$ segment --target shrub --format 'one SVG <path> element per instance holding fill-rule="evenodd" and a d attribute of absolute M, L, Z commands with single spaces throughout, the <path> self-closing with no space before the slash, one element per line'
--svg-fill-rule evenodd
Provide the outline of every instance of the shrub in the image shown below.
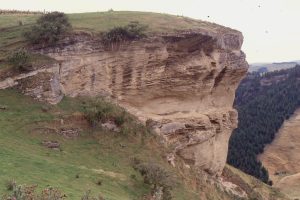
<path fill-rule="evenodd" d="M 150 131 L 146 127 L 140 123 L 132 116 L 128 113 L 122 108 L 112 103 L 108 102 L 101 98 L 93 98 L 91 99 L 85 99 L 83 102 L 82 108 L 85 118 L 93 128 L 99 127 L 99 125 L 103 125 L 100 123 L 105 123 L 107 122 L 112 123 L 117 126 L 117 131 L 115 128 L 107 129 L 109 130 L 118 132 L 121 135 L 127 136 L 134 135 L 135 139 L 139 139 L 138 135 L 143 142 L 146 137 L 150 135 Z"/>
<path fill-rule="evenodd" d="M 85 116 L 89 123 L 94 127 L 100 122 L 105 122 L 110 121 L 114 122 L 117 126 L 121 126 L 125 123 L 128 118 L 128 117 L 125 111 L 117 106 L 109 102 L 108 102 L 101 98 L 97 98 L 99 99 L 91 99 L 85 102 L 84 108 L 83 106 Z"/>
<path fill-rule="evenodd" d="M 30 62 L 29 63 L 30 58 L 30 54 L 26 51 L 23 49 L 19 49 L 11 54 L 8 58 L 8 62 L 14 67 L 19 70 L 27 70 L 25 71 L 32 69 L 32 66 Z"/>
<path fill-rule="evenodd" d="M 112 117 L 114 110 L 114 109 L 113 105 L 107 102 L 102 99 L 95 99 L 88 102 L 87 102 L 84 108 L 84 110 L 85 116 L 89 123 L 94 127 L 96 126 L 98 122 L 103 122 L 107 120 Z"/>
<path fill-rule="evenodd" d="M 147 28 L 147 26 L 139 24 L 138 22 L 131 22 L 131 23 L 125 26 L 116 27 L 107 32 L 103 34 L 102 40 L 105 45 L 113 44 L 116 43 L 120 43 L 126 41 L 130 41 L 138 39 L 140 39 L 146 36 L 145 33 L 144 33 Z"/>
<path fill-rule="evenodd" d="M 160 165 L 153 163 L 143 163 L 139 160 L 135 158 L 134 158 L 132 162 L 133 166 L 134 169 L 140 172 L 144 179 L 144 183 L 148 184 L 152 186 L 152 193 L 153 193 L 160 190 L 161 187 L 162 189 L 162 199 L 165 200 L 171 200 L 172 198 L 171 191 L 173 188 L 175 181 L 174 177 Z"/>
<path fill-rule="evenodd" d="M 69 31 L 71 30 L 71 25 L 67 17 L 64 13 L 58 12 L 54 12 L 43 15 L 37 21 L 37 25 L 33 26 L 30 31 L 26 32 L 24 35 L 32 44 L 36 44 L 40 43 L 42 44 L 53 45 L 65 34 Z"/>

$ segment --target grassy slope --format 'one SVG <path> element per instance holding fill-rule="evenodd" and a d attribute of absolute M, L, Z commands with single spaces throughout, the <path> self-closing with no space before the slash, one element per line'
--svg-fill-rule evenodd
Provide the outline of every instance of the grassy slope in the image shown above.
<path fill-rule="evenodd" d="M 93 13 L 71 14 L 69 16 L 70 20 L 73 25 L 76 29 L 86 29 L 99 32 L 106 31 L 116 26 L 122 26 L 134 21 L 137 21 L 148 26 L 148 32 L 173 32 L 179 30 L 194 29 L 198 28 L 203 27 L 207 28 L 211 26 L 210 23 L 205 22 L 185 17 L 166 14 L 152 13 L 146 12 L 120 11 L 116 12 L 101 12 Z"/>
<path fill-rule="evenodd" d="M 86 125 L 80 123 L 75 116 L 81 108 L 81 102 L 75 99 L 64 99 L 63 102 L 56 106 L 51 106 L 50 111 L 46 112 L 42 111 L 43 104 L 36 102 L 30 98 L 22 95 L 13 90 L 0 90 L 0 105 L 7 106 L 7 110 L 0 110 L 0 182 L 0 194 L 6 193 L 5 182 L 14 179 L 17 183 L 36 184 L 42 189 L 48 185 L 58 187 L 66 193 L 70 199 L 79 199 L 82 194 L 87 190 L 91 189 L 95 193 L 101 193 L 106 199 L 125 200 L 139 199 L 144 194 L 149 192 L 149 187 L 144 184 L 140 176 L 130 167 L 130 158 L 134 156 L 165 165 L 170 171 L 174 170 L 164 163 L 159 150 L 153 150 L 154 146 L 151 146 L 152 136 L 147 136 L 143 144 L 141 140 L 131 136 L 117 135 L 113 133 L 99 130 L 92 134 Z M 45 134 L 45 131 L 35 131 L 39 128 L 44 127 L 58 128 L 61 127 L 74 127 L 79 126 L 83 130 L 80 137 L 74 139 L 70 139 L 54 134 Z M 193 192 L 187 192 L 182 185 L 179 184 L 175 191 L 177 199 L 195 199 Z M 52 150 L 42 146 L 41 143 L 44 140 L 54 140 L 59 141 L 62 147 L 62 151 Z M 64 118 L 64 126 L 56 122 Z M 102 182 L 101 186 L 97 185 L 98 179 Z M 132 179 L 130 175 L 135 175 L 137 179 Z M 119 145 L 124 144 L 124 149 Z M 75 178 L 78 173 L 79 178 Z"/>
<path fill-rule="evenodd" d="M 70 20 L 72 24 L 75 29 L 87 29 L 93 31 L 106 31 L 116 26 L 122 26 L 134 21 L 138 21 L 141 23 L 149 26 L 149 32 L 171 32 L 179 30 L 202 28 L 208 29 L 209 28 L 213 28 L 212 24 L 204 21 L 191 19 L 186 17 L 166 14 L 154 13 L 148 12 L 126 11 L 115 11 L 113 12 L 106 12 L 84 13 L 68 14 Z M 5 28 L 18 27 L 19 21 L 22 21 L 25 26 L 29 25 L 34 24 L 39 15 L 22 15 L 16 14 L 12 15 L 8 14 L 6 15 L 1 15 L 0 22 L 0 29 Z"/>

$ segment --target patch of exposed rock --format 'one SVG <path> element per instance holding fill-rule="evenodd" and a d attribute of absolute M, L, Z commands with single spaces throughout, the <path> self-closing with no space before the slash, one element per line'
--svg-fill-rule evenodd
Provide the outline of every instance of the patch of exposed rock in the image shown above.
<path fill-rule="evenodd" d="M 60 143 L 57 141 L 44 141 L 43 140 L 42 145 L 50 149 L 52 149 L 59 150 L 60 148 Z"/>
<path fill-rule="evenodd" d="M 225 164 L 227 155 L 228 141 L 232 131 L 237 125 L 237 113 L 232 107 L 236 88 L 240 81 L 247 71 L 248 65 L 245 59 L 245 55 L 241 50 L 243 38 L 240 32 L 215 25 L 216 29 L 189 31 L 176 34 L 168 34 L 152 36 L 141 40 L 116 45 L 106 48 L 97 39 L 87 35 L 78 35 L 70 40 L 65 40 L 59 47 L 36 50 L 57 60 L 59 64 L 52 65 L 27 74 L 23 74 L 3 80 L 0 84 L 0 89 L 15 86 L 20 88 L 27 94 L 54 104 L 59 102 L 64 95 L 74 97 L 81 95 L 96 96 L 109 96 L 141 120 L 148 123 L 163 139 L 165 144 L 172 147 L 171 159 L 182 158 L 187 166 L 194 165 L 213 174 L 220 174 Z"/>

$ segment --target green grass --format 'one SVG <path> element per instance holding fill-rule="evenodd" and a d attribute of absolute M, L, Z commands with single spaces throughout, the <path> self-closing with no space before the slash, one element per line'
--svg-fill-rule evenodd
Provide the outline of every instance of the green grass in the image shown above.
<path fill-rule="evenodd" d="M 100 193 L 108 200 L 127 200 L 139 199 L 150 190 L 149 186 L 144 184 L 139 174 L 133 170 L 130 164 L 130 158 L 134 156 L 159 163 L 175 173 L 174 169 L 167 165 L 162 158 L 160 148 L 152 149 L 152 147 L 142 142 L 139 137 L 127 136 L 122 135 L 100 130 L 95 130 L 93 134 L 87 125 L 78 125 L 78 121 L 71 120 L 73 115 L 81 110 L 81 101 L 77 99 L 66 98 L 58 106 L 50 106 L 50 111 L 46 112 L 42 111 L 43 104 L 24 96 L 13 90 L 0 90 L 0 106 L 7 106 L 7 110 L 0 110 L 0 194 L 6 193 L 5 183 L 10 180 L 16 180 L 16 183 L 30 185 L 37 184 L 39 190 L 48 186 L 57 187 L 66 193 L 69 199 L 80 199 L 84 192 L 90 189 L 95 195 Z M 60 126 L 71 127 L 82 126 L 82 134 L 77 138 L 70 139 L 54 134 L 49 133 L 47 134 L 37 130 L 36 128 L 47 127 L 57 128 Z M 186 191 L 181 183 L 179 184 L 174 191 L 178 200 L 195 198 L 196 194 Z M 63 151 L 52 150 L 42 146 L 41 143 L 44 140 L 55 140 L 60 142 Z M 154 137 L 150 135 L 146 137 L 146 141 L 151 141 Z M 57 124 L 61 119 L 64 119 L 64 125 Z M 135 175 L 137 179 L 132 179 L 130 175 Z M 101 186 L 97 185 L 98 180 L 102 182 Z M 120 143 L 126 146 L 121 148 Z M 75 177 L 79 174 L 79 178 Z"/>
<path fill-rule="evenodd" d="M 211 27 L 211 24 L 202 21 L 180 16 L 165 14 L 145 12 L 123 11 L 114 11 L 112 12 L 83 13 L 77 14 L 72 14 L 68 15 L 70 20 L 72 24 L 75 29 L 84 29 L 92 31 L 100 32 L 107 31 L 117 26 L 124 26 L 131 22 L 137 21 L 140 23 L 148 26 L 148 32 L 154 33 L 161 32 L 172 32 L 180 30 L 203 28 L 203 27 L 207 28 Z"/>
<path fill-rule="evenodd" d="M 149 27 L 148 32 L 171 32 L 179 30 L 194 29 L 203 28 L 207 29 L 212 28 L 216 26 L 204 21 L 191 19 L 191 18 L 180 16 L 165 14 L 147 12 L 127 11 L 114 11 L 112 12 L 104 12 L 84 13 L 68 14 L 71 23 L 75 30 L 80 29 L 84 29 L 97 32 L 101 32 L 106 31 L 117 26 L 123 26 L 133 21 L 138 21 L 142 24 L 148 25 Z M 29 15 L 8 14 L 4 15 L 1 15 L 0 24 L 0 29 L 10 29 L 18 27 L 22 29 L 24 27 L 34 24 L 36 20 L 40 15 Z M 24 26 L 19 26 L 20 19 L 23 22 Z"/>

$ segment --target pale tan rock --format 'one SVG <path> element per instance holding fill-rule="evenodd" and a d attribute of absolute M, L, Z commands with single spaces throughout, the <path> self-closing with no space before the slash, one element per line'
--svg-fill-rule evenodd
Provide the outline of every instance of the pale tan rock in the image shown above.
<path fill-rule="evenodd" d="M 243 39 L 241 32 L 215 25 L 215 29 L 189 31 L 176 34 L 169 34 L 152 36 L 142 40 L 115 45 L 110 49 L 104 48 L 100 41 L 90 36 L 77 36 L 72 43 L 65 43 L 61 47 L 39 50 L 57 60 L 61 64 L 47 68 L 47 73 L 52 73 L 51 78 L 45 81 L 48 87 L 33 86 L 33 88 L 26 88 L 26 93 L 55 104 L 60 101 L 63 95 L 74 97 L 82 95 L 95 96 L 109 96 L 145 123 L 150 118 L 152 122 L 151 125 L 163 139 L 164 144 L 172 146 L 173 150 L 171 158 L 176 157 L 182 158 L 189 165 L 195 165 L 213 174 L 220 174 L 225 164 L 227 154 L 228 140 L 232 131 L 237 125 L 237 113 L 232 107 L 236 87 L 246 72 L 248 67 L 244 53 L 240 50 Z M 0 85 L 12 85 L 12 81 L 8 80 Z M 45 72 L 39 72 L 34 76 L 39 77 Z M 28 79 L 24 74 L 24 81 Z"/>

